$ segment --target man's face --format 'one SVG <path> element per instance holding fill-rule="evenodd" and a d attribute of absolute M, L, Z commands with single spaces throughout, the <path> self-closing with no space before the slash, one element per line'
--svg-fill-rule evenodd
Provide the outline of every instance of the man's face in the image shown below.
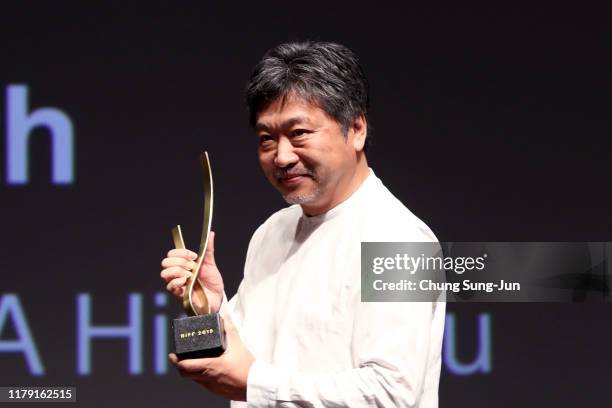
<path fill-rule="evenodd" d="M 363 147 L 363 140 L 355 136 L 355 126 L 351 127 L 345 137 L 339 123 L 327 115 L 323 110 L 301 98 L 289 95 L 284 102 L 279 98 L 258 114 L 255 128 L 259 141 L 259 161 L 266 176 L 289 204 L 301 204 L 307 214 L 313 215 L 325 212 L 347 198 L 347 191 L 352 187 L 351 182 L 355 175 L 358 153 Z"/>

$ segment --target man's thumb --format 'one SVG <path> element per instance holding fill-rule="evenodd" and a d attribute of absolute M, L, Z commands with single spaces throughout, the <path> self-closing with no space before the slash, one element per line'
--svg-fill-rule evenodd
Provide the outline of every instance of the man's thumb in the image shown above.
<path fill-rule="evenodd" d="M 210 231 L 210 232 L 204 257 L 204 262 L 212 264 L 215 264 L 214 253 L 214 243 L 215 235 L 216 235 L 214 231 Z"/>

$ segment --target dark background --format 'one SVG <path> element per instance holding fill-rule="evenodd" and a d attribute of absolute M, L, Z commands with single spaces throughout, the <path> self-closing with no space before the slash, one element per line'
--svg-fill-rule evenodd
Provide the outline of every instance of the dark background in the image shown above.
<path fill-rule="evenodd" d="M 166 375 L 153 374 L 150 337 L 154 314 L 162 311 L 171 318 L 180 311 L 174 299 L 163 309 L 153 307 L 153 295 L 163 289 L 158 264 L 171 245 L 170 228 L 182 223 L 188 245 L 194 246 L 200 234 L 202 200 L 197 154 L 206 148 L 211 156 L 216 191 L 213 229 L 218 232 L 216 256 L 230 296 L 236 293 L 248 240 L 257 226 L 285 204 L 259 171 L 254 134 L 249 127 L 241 93 L 251 68 L 267 49 L 287 40 L 329 40 L 346 44 L 358 54 L 371 83 L 373 139 L 367 158 L 372 168 L 394 194 L 431 227 L 441 241 L 611 241 L 610 138 L 611 125 L 610 36 L 605 10 L 549 8 L 417 8 L 380 3 L 293 2 L 159 5 L 114 3 L 4 2 L 0 14 L 0 86 L 27 84 L 30 111 L 51 105 L 71 117 L 75 134 L 75 182 L 63 187 L 51 183 L 48 131 L 38 127 L 30 138 L 30 180 L 25 186 L 11 186 L 0 172 L 2 244 L 0 248 L 0 294 L 17 293 L 47 372 L 41 377 L 31 377 L 21 353 L 0 353 L 0 385 L 77 385 L 79 406 L 170 405 L 227 406 L 222 400 L 177 375 L 171 368 Z M 462 361 L 471 362 L 476 351 L 475 321 L 481 312 L 492 315 L 492 372 L 458 377 L 443 367 L 440 389 L 441 407 L 608 406 L 612 335 L 607 304 L 448 304 L 460 327 L 458 347 Z M 91 375 L 79 376 L 76 371 L 76 295 L 92 293 L 94 324 L 125 324 L 128 293 L 143 294 L 144 364 L 142 375 L 127 375 L 126 340 L 94 340 Z M 1 98 L 0 130 L 6 128 L 5 98 Z M 0 339 L 14 338 L 15 333 L 7 322 Z M 0 169 L 6 166 L 5 144 L 1 143 Z"/>

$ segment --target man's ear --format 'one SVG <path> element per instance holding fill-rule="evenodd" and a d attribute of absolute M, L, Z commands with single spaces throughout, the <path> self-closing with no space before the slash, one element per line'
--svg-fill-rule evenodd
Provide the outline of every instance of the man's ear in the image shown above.
<path fill-rule="evenodd" d="M 351 127 L 349 130 L 353 135 L 352 142 L 354 147 L 356 151 L 363 151 L 365 143 L 367 136 L 367 121 L 363 113 L 360 113 L 353 121 Z"/>

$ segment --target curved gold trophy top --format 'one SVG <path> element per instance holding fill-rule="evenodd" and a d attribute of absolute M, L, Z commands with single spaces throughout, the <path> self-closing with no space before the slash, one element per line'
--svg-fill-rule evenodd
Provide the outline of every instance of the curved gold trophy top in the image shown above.
<path fill-rule="evenodd" d="M 206 150 L 200 156 L 200 161 L 202 173 L 202 179 L 204 190 L 204 202 L 203 223 L 199 250 L 196 262 L 196 267 L 192 270 L 193 274 L 187 279 L 182 305 L 185 312 L 188 316 L 192 316 L 206 314 L 210 313 L 210 306 L 202 284 L 199 280 L 197 276 L 204 259 L 209 237 L 211 225 L 213 204 L 213 184 L 210 163 Z M 174 242 L 176 248 L 185 248 L 184 242 L 179 224 L 172 231 Z"/>

